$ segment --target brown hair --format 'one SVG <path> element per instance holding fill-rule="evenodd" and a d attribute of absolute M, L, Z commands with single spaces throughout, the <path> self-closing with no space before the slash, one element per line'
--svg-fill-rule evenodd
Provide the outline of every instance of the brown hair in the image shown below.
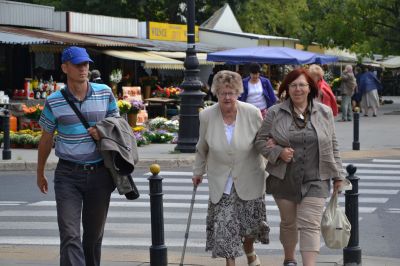
<path fill-rule="evenodd" d="M 289 84 L 290 84 L 299 77 L 299 76 L 304 75 L 306 79 L 308 84 L 309 84 L 310 92 L 308 96 L 308 103 L 310 104 L 312 103 L 312 99 L 317 97 L 318 95 L 318 88 L 316 84 L 309 74 L 309 73 L 306 69 L 302 68 L 298 68 L 288 73 L 281 84 L 278 91 L 278 97 L 281 98 L 282 94 L 285 93 L 285 99 L 289 99 L 289 94 L 288 92 L 289 88 Z"/>

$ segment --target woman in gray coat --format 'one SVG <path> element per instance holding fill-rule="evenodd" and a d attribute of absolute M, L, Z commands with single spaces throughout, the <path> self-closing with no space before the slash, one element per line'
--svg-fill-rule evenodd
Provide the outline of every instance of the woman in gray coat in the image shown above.
<path fill-rule="evenodd" d="M 269 174 L 266 183 L 267 193 L 272 194 L 278 206 L 281 218 L 280 229 L 280 240 L 284 248 L 285 260 L 283 265 L 288 266 L 297 265 L 295 258 L 295 250 L 298 240 L 298 232 L 300 232 L 300 250 L 304 266 L 314 266 L 320 247 L 320 226 L 325 200 L 329 196 L 330 188 L 330 178 L 333 178 L 334 190 L 338 190 L 344 177 L 341 160 L 339 156 L 337 140 L 335 135 L 334 120 L 331 108 L 315 100 L 318 93 L 317 86 L 306 70 L 300 68 L 289 73 L 281 84 L 278 94 L 279 99 L 283 94 L 285 101 L 270 108 L 256 138 L 256 147 L 268 161 L 266 170 Z"/>

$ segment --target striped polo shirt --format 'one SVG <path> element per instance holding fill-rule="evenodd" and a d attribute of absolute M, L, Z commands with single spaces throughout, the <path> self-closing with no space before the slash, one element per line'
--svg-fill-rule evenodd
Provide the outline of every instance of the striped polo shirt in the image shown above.
<path fill-rule="evenodd" d="M 47 97 L 39 122 L 42 129 L 50 133 L 58 132 L 56 137 L 55 152 L 56 156 L 62 159 L 82 164 L 100 162 L 102 159 L 101 155 L 97 149 L 95 143 L 73 110 L 63 96 L 59 90 Z M 107 117 L 114 116 L 119 116 L 118 108 L 115 99 L 111 90 L 107 85 L 92 83 L 88 83 L 88 91 L 84 101 L 78 101 L 69 91 L 67 87 L 63 88 L 67 91 L 68 96 L 81 112 L 84 118 L 86 119 L 90 126 L 94 126 L 97 122 L 103 120 Z"/>

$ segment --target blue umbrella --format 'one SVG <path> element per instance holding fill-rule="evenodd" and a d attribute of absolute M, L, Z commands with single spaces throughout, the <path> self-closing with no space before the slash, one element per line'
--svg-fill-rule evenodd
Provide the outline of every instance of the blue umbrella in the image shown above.
<path fill-rule="evenodd" d="M 270 64 L 292 64 L 294 65 L 315 63 L 324 64 L 337 61 L 337 57 L 325 55 L 304 51 L 294 49 L 286 47 L 260 46 L 255 47 L 240 48 L 210 53 L 207 56 L 207 61 L 224 62 L 231 64 L 240 64 L 252 62 Z"/>

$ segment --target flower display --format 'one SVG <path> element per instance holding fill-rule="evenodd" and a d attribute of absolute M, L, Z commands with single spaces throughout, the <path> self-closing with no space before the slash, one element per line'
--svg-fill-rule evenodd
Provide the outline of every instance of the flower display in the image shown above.
<path fill-rule="evenodd" d="M 158 85 L 156 85 L 156 90 L 153 91 L 152 96 L 155 97 L 174 98 L 178 98 L 178 97 L 182 90 L 178 87 L 169 87 L 163 88 Z"/>
<path fill-rule="evenodd" d="M 158 129 L 160 130 L 150 131 L 146 131 L 144 134 L 144 135 L 150 142 L 155 143 L 166 143 L 170 141 L 174 138 L 174 134 L 171 133 L 165 130 L 164 130 Z"/>
<path fill-rule="evenodd" d="M 24 104 L 23 106 L 22 104 L 22 109 L 25 117 L 34 120 L 39 120 L 41 114 L 44 107 L 38 104 L 34 106 L 29 107 Z"/>
<path fill-rule="evenodd" d="M 118 100 L 117 104 L 120 114 L 121 115 L 125 114 L 129 112 L 131 108 L 131 104 L 127 101 L 123 100 Z"/>
<path fill-rule="evenodd" d="M 142 101 L 134 99 L 130 101 L 130 104 L 131 106 L 128 113 L 132 113 L 135 114 L 139 113 L 139 111 L 144 109 L 144 105 Z"/>
<path fill-rule="evenodd" d="M 109 80 L 114 83 L 119 83 L 121 81 L 122 77 L 122 70 L 120 69 L 114 69 L 113 71 L 112 69 L 110 76 L 109 75 Z"/>

